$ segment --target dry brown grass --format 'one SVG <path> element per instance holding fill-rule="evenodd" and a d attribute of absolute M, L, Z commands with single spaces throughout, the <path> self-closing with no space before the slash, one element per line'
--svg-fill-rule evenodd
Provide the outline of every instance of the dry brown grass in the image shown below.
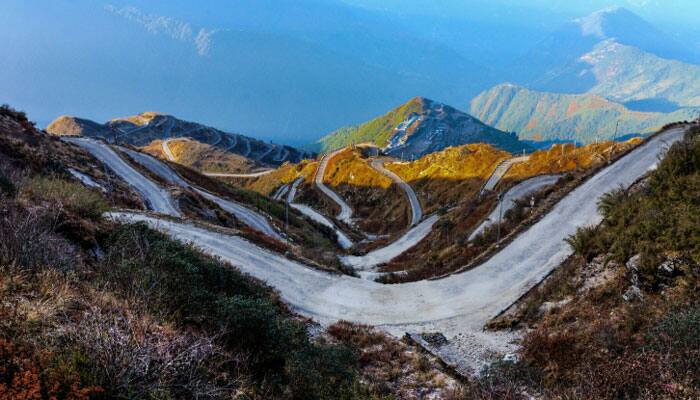
<path fill-rule="evenodd" d="M 355 324 L 345 321 L 340 321 L 328 328 L 327 333 L 333 340 L 350 345 L 360 351 L 360 365 L 363 381 L 367 384 L 366 395 L 372 398 L 384 397 L 406 399 L 422 399 L 428 396 L 432 398 L 440 398 L 460 387 L 459 382 L 449 375 L 435 358 L 408 344 L 404 341 L 399 341 L 376 329 L 368 326 Z"/>
<path fill-rule="evenodd" d="M 175 162 L 179 163 L 202 172 L 235 173 L 246 173 L 261 166 L 250 159 L 195 140 L 169 140 L 169 147 L 175 158 Z M 167 159 L 162 150 L 162 140 L 155 140 L 143 148 L 142 150 L 162 159 Z"/>
<path fill-rule="evenodd" d="M 364 231 L 381 234 L 395 233 L 404 229 L 408 225 L 410 208 L 407 199 L 399 187 L 390 179 L 377 171 L 369 165 L 369 160 L 363 157 L 361 149 L 347 149 L 329 161 L 324 178 L 324 182 L 350 204 L 354 211 L 354 216 L 358 221 L 359 228 Z"/>
<path fill-rule="evenodd" d="M 442 207 L 468 201 L 472 199 L 500 161 L 510 157 L 509 153 L 484 144 L 471 144 L 462 146 L 448 148 L 442 151 L 430 154 L 412 162 L 387 163 L 386 167 L 394 172 L 407 182 L 413 187 L 423 204 L 427 213 L 433 212 Z"/>
<path fill-rule="evenodd" d="M 514 164 L 504 177 L 504 182 L 523 180 L 535 176 L 545 174 L 563 173 L 584 170 L 596 167 L 616 158 L 620 154 L 641 143 L 642 139 L 634 138 L 624 142 L 615 142 L 611 141 L 577 147 L 572 144 L 553 145 L 552 149 L 534 152 L 530 155 L 530 159 L 526 162 Z"/>

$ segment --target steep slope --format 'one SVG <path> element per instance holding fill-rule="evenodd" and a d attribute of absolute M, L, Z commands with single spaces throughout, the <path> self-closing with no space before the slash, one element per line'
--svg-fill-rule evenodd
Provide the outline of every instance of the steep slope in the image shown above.
<path fill-rule="evenodd" d="M 155 140 L 143 148 L 143 150 L 159 158 L 175 162 L 195 169 L 201 172 L 214 173 L 247 173 L 260 167 L 261 165 L 253 160 L 212 145 L 189 139 L 169 139 L 166 144 L 171 153 L 166 154 L 163 147 L 165 141 L 161 140 Z"/>
<path fill-rule="evenodd" d="M 639 112 L 630 110 L 621 104 L 613 102 L 594 94 L 582 94 L 578 95 L 540 92 L 509 84 L 501 84 L 477 96 L 471 103 L 471 113 L 486 123 L 502 130 L 517 132 L 520 138 L 538 140 L 566 139 L 586 143 L 632 134 L 653 132 L 665 124 L 676 121 L 690 119 L 698 114 L 699 109 L 688 108 L 669 113 Z"/>
<path fill-rule="evenodd" d="M 189 138 L 250 159 L 263 165 L 279 165 L 286 161 L 297 162 L 312 155 L 307 152 L 296 149 L 292 147 L 268 143 L 238 134 L 230 133 L 192 122 L 181 120 L 169 115 L 147 112 L 138 115 L 125 118 L 114 119 L 102 125 L 93 121 L 67 116 L 61 116 L 47 127 L 47 132 L 58 135 L 79 135 L 103 138 L 111 142 L 128 143 L 137 146 L 145 146 L 157 139 L 180 138 Z"/>
<path fill-rule="evenodd" d="M 581 74 L 580 57 L 594 50 L 600 43 L 613 39 L 619 43 L 636 48 L 643 52 L 656 55 L 660 57 L 688 62 L 699 62 L 698 55 L 691 52 L 671 38 L 637 15 L 621 7 L 611 7 L 593 13 L 587 16 L 569 21 L 553 32 L 514 64 L 514 79 L 536 89 L 556 92 L 581 93 L 590 90 L 596 83 L 596 76 Z M 636 60 L 620 59 L 621 62 L 634 64 Z"/>
<path fill-rule="evenodd" d="M 637 101 L 648 99 L 664 99 L 681 106 L 700 106 L 700 66 L 663 58 L 631 46 L 625 45 L 611 39 L 603 42 L 598 45 L 590 52 L 581 57 L 581 61 L 587 69 L 585 71 L 595 77 L 596 84 L 589 92 L 621 102 Z"/>
<path fill-rule="evenodd" d="M 515 135 L 500 131 L 486 125 L 472 116 L 446 105 L 421 97 L 416 97 L 386 114 L 358 126 L 342 128 L 320 139 L 318 143 L 323 151 L 330 151 L 352 144 L 369 142 L 381 147 L 389 154 L 406 158 L 414 158 L 452 146 L 481 142 L 490 144 L 512 152 L 518 152 L 529 148 L 520 142 Z"/>

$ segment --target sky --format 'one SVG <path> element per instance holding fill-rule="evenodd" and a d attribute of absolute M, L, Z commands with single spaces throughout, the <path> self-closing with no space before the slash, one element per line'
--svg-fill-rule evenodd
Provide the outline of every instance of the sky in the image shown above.
<path fill-rule="evenodd" d="M 415 96 L 424 96 L 465 109 L 474 95 L 506 79 L 507 66 L 568 20 L 611 5 L 625 6 L 696 50 L 700 48 L 700 33 L 693 18 L 700 14 L 700 2 L 693 0 L 619 0 L 615 1 L 509 0 L 212 0 L 195 2 L 187 0 L 3 0 L 0 25 L 3 50 L 0 54 L 0 101 L 24 110 L 42 127 L 63 113 L 101 121 L 147 111 L 157 111 L 268 140 L 297 145 L 307 143 L 339 127 L 359 123 L 381 114 Z"/>

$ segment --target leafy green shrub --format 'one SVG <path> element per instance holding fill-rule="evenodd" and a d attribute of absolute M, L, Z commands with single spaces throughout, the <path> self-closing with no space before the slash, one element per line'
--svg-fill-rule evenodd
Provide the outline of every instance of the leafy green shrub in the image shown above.
<path fill-rule="evenodd" d="M 598 249 L 598 243 L 599 229 L 595 226 L 578 227 L 576 234 L 570 236 L 565 240 L 571 247 L 576 255 L 584 257 L 587 261 L 591 260 Z"/>
<path fill-rule="evenodd" d="M 627 191 L 622 187 L 617 189 L 610 192 L 604 194 L 598 201 L 598 209 L 602 216 L 605 218 L 611 217 L 612 213 L 619 207 L 621 207 L 624 202 L 627 198 Z"/>
<path fill-rule="evenodd" d="M 87 188 L 80 184 L 62 179 L 49 178 L 37 176 L 30 179 L 24 183 L 22 189 L 23 193 L 35 201 L 44 202 L 48 203 L 53 207 L 63 207 L 75 213 L 81 217 L 93 219 L 99 218 L 109 207 L 103 198 L 97 191 Z"/>

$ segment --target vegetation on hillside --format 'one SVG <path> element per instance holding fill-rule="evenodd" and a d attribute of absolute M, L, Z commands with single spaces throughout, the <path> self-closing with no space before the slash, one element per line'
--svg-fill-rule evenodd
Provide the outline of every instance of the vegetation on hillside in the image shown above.
<path fill-rule="evenodd" d="M 509 153 L 485 144 L 470 144 L 456 147 L 450 147 L 442 151 L 430 154 L 412 162 L 398 162 L 385 164 L 386 168 L 394 172 L 407 182 L 413 187 L 424 206 L 426 212 L 430 213 L 444 207 L 468 201 L 475 196 L 500 161 L 510 157 Z"/>
<path fill-rule="evenodd" d="M 527 162 L 517 163 L 512 166 L 503 178 L 503 182 L 507 185 L 512 181 L 517 181 L 544 174 L 560 174 L 584 171 L 608 163 L 641 143 L 642 139 L 634 138 L 624 142 L 615 142 L 611 141 L 580 146 L 576 146 L 572 144 L 562 144 L 554 145 L 548 150 L 542 150 L 530 154 Z"/>
<path fill-rule="evenodd" d="M 16 153 L 0 152 L 0 399 L 113 399 L 136 398 L 181 399 L 201 398 L 216 399 L 362 399 L 417 398 L 427 393 L 438 396 L 459 385 L 443 371 L 435 359 L 370 328 L 341 323 L 313 337 L 308 332 L 308 322 L 290 312 L 270 288 L 226 264 L 148 228 L 145 224 L 121 225 L 99 218 L 99 214 L 114 200 L 100 190 L 87 188 L 69 179 L 64 170 L 73 163 L 73 147 L 39 133 L 24 119 L 14 126 L 7 125 L 5 110 L 0 109 L 0 140 L 15 144 Z M 55 149 L 58 159 L 43 158 L 41 150 Z M 8 118 L 15 122 L 20 118 L 19 113 Z"/>
<path fill-rule="evenodd" d="M 356 126 L 342 128 L 320 139 L 318 143 L 321 145 L 321 150 L 327 152 L 342 148 L 351 144 L 368 143 L 372 143 L 380 147 L 386 146 L 389 142 L 390 138 L 394 135 L 396 127 L 408 118 L 412 113 L 419 114 L 423 111 L 424 105 L 424 99 L 417 97 L 382 116 L 378 117 L 367 122 Z"/>
<path fill-rule="evenodd" d="M 252 160 L 237 154 L 229 152 L 211 145 L 193 140 L 172 140 L 168 142 L 168 146 L 175 157 L 175 162 L 184 165 L 202 172 L 227 173 L 247 173 L 261 166 Z M 162 159 L 167 159 L 162 149 L 162 140 L 155 140 L 143 148 L 144 151 Z"/>
<path fill-rule="evenodd" d="M 617 190 L 605 196 L 598 205 L 605 219 L 599 227 L 583 227 L 569 241 L 576 253 L 560 270 L 522 302 L 520 307 L 497 321 L 500 326 L 526 326 L 532 328 L 526 335 L 521 353 L 521 364 L 506 367 L 515 381 L 548 398 L 695 398 L 700 396 L 700 366 L 697 362 L 700 351 L 700 306 L 700 165 L 700 138 L 696 127 L 683 141 L 675 144 L 649 177 L 629 190 Z"/>
<path fill-rule="evenodd" d="M 638 112 L 627 109 L 624 105 L 610 101 L 593 94 L 563 94 L 532 91 L 522 87 L 508 84 L 502 84 L 483 92 L 471 101 L 471 113 L 485 122 L 501 130 L 518 132 L 520 139 L 541 140 L 572 140 L 582 143 L 613 139 L 616 134 L 620 136 L 634 133 L 641 134 L 651 133 L 667 123 L 693 118 L 697 115 L 698 109 L 683 109 L 670 113 Z"/>

